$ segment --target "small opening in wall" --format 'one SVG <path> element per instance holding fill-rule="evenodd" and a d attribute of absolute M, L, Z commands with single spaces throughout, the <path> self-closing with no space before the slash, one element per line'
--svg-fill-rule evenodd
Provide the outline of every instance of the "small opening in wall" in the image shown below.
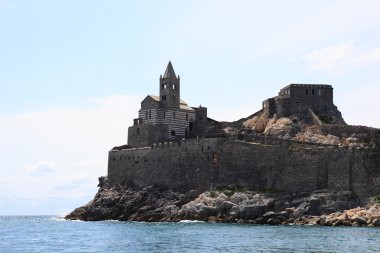
<path fill-rule="evenodd" d="M 188 120 L 188 114 L 186 112 L 186 120 Z"/>
<path fill-rule="evenodd" d="M 166 114 L 167 113 L 163 112 L 163 119 L 165 119 Z"/>
<path fill-rule="evenodd" d="M 308 89 L 305 90 L 305 95 L 308 95 Z"/>
<path fill-rule="evenodd" d="M 174 130 L 172 130 L 171 133 L 172 136 L 175 136 L 176 135 Z"/>
<path fill-rule="evenodd" d="M 315 90 L 313 88 L 312 90 L 312 94 L 314 97 L 315 93 Z"/>
<path fill-rule="evenodd" d="M 173 90 L 176 90 L 176 86 L 177 85 L 173 84 Z"/>
<path fill-rule="evenodd" d="M 149 111 L 149 119 L 153 118 L 152 117 L 152 114 L 150 109 Z"/>
<path fill-rule="evenodd" d="M 137 133 L 135 134 L 139 135 L 140 134 L 140 130 L 141 129 L 137 128 Z"/>

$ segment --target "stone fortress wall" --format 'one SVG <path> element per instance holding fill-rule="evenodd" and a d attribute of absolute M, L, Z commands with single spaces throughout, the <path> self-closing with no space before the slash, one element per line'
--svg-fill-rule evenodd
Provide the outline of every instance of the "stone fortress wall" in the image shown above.
<path fill-rule="evenodd" d="M 169 61 L 164 76 L 160 76 L 160 97 L 148 96 L 143 100 L 139 116 L 128 130 L 128 146 L 115 148 L 109 152 L 108 171 L 108 181 L 111 185 L 125 187 L 133 186 L 138 188 L 158 184 L 174 190 L 185 191 L 193 189 L 208 190 L 223 186 L 233 185 L 251 190 L 264 191 L 300 192 L 327 189 L 335 191 L 349 190 L 361 198 L 380 194 L 380 130 L 365 127 L 347 126 L 333 101 L 333 89 L 331 85 L 317 84 L 291 84 L 281 89 L 278 96 L 263 101 L 263 109 L 251 116 L 262 114 L 269 118 L 278 118 L 298 115 L 309 119 L 325 135 L 329 134 L 344 138 L 350 137 L 377 144 L 371 147 L 361 148 L 350 148 L 285 140 L 264 135 L 239 135 L 221 138 L 220 129 L 224 134 L 223 123 L 207 118 L 207 107 L 190 107 L 184 102 L 180 102 L 180 81 Z M 206 136 L 219 138 L 196 138 Z"/>
<path fill-rule="evenodd" d="M 192 189 L 209 190 L 221 186 L 233 185 L 251 190 L 293 192 L 312 191 L 320 189 L 339 190 L 351 190 L 362 199 L 380 193 L 380 149 L 351 149 L 335 146 L 302 143 L 286 140 L 272 142 L 268 139 L 263 143 L 239 140 L 235 138 L 203 138 L 201 139 L 192 139 L 175 143 L 166 143 L 156 144 L 151 147 L 116 150 L 109 151 L 108 181 L 114 186 L 134 186 L 139 188 L 150 185 L 158 184 L 174 190 L 184 191 Z"/>

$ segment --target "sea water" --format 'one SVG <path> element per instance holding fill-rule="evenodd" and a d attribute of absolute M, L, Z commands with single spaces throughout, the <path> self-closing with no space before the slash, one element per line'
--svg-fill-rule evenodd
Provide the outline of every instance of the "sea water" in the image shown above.
<path fill-rule="evenodd" d="M 52 216 L 0 216 L 0 252 L 114 252 L 380 252 L 380 228 L 338 227 L 303 226 L 277 226 L 209 223 L 197 222 L 162 223 L 130 222 L 107 221 L 95 222 L 68 221 Z"/>

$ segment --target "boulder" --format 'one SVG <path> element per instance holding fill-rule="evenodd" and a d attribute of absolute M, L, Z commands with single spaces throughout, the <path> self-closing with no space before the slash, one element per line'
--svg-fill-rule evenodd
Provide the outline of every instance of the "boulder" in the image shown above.
<path fill-rule="evenodd" d="M 239 217 L 243 218 L 244 219 L 254 219 L 260 216 L 266 211 L 263 205 L 250 205 L 248 206 L 240 206 L 239 209 Z"/>
<path fill-rule="evenodd" d="M 271 218 L 267 220 L 267 224 L 272 225 L 278 225 L 282 223 L 283 222 L 276 218 Z"/>
<path fill-rule="evenodd" d="M 375 226 L 380 226 L 380 219 L 375 219 L 372 221 L 372 225 Z"/>
<path fill-rule="evenodd" d="M 249 199 L 245 193 L 239 192 L 234 193 L 230 198 L 230 201 L 236 204 L 240 204 L 240 203 Z"/>
<path fill-rule="evenodd" d="M 230 211 L 232 207 L 237 206 L 236 204 L 229 201 L 224 201 L 220 199 L 217 199 L 216 204 L 215 206 L 218 213 L 224 214 L 228 214 Z"/>

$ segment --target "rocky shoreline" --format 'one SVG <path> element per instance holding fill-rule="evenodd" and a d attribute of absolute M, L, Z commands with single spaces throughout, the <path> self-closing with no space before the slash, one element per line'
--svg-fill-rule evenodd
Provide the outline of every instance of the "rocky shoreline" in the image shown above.
<path fill-rule="evenodd" d="M 209 222 L 241 223 L 279 225 L 312 225 L 335 226 L 380 226 L 380 204 L 374 199 L 364 207 L 359 207 L 361 203 L 350 191 L 334 192 L 323 190 L 308 192 L 289 194 L 268 191 L 259 193 L 231 187 L 220 188 L 214 191 L 201 192 L 194 190 L 184 193 L 176 192 L 157 186 L 150 186 L 140 190 L 129 188 L 125 189 L 108 186 L 106 182 L 100 188 L 94 199 L 86 205 L 76 209 L 64 218 L 71 220 L 80 220 L 89 221 L 108 220 L 162 222 L 177 222 L 183 220 L 196 220 Z"/>

